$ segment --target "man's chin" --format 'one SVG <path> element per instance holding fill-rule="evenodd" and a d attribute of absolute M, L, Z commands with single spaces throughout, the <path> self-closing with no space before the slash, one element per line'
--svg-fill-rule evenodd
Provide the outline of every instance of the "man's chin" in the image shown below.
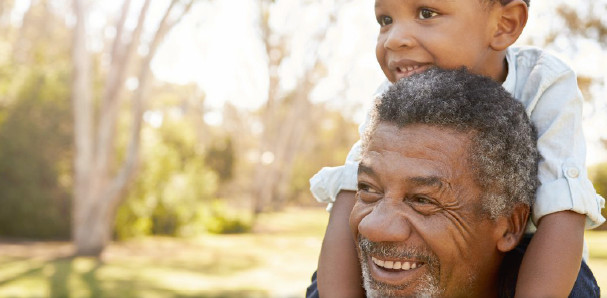
<path fill-rule="evenodd" d="M 363 285 L 367 293 L 367 297 L 431 297 L 438 296 L 440 292 L 435 280 L 430 274 L 421 274 L 414 277 L 408 281 L 401 284 L 390 284 L 373 278 L 372 269 L 368 267 L 374 265 L 367 262 L 361 262 L 362 266 L 363 280 Z"/>
<path fill-rule="evenodd" d="M 392 247 L 388 245 L 380 243 L 373 243 L 363 238 L 359 243 L 359 260 L 361 264 L 363 279 L 363 285 L 367 293 L 367 297 L 424 297 L 439 296 L 441 291 L 439 290 L 438 283 L 440 273 L 438 262 L 436 257 L 427 252 L 423 253 L 418 249 L 407 249 Z M 413 262 L 405 262 L 408 264 L 399 270 L 401 262 L 398 262 L 399 265 L 384 265 L 380 259 L 391 259 L 416 260 Z M 376 260 L 370 255 L 379 258 Z M 415 264 L 415 266 L 408 266 L 411 264 Z"/>

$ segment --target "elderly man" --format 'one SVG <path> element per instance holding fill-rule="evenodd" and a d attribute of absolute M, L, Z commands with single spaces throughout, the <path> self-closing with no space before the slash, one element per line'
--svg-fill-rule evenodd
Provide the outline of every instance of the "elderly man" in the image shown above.
<path fill-rule="evenodd" d="M 513 281 L 513 270 L 500 272 L 500 266 L 507 252 L 515 248 L 522 237 L 537 184 L 537 162 L 536 135 L 521 105 L 496 83 L 487 78 L 470 74 L 464 70 L 448 71 L 435 69 L 409 79 L 400 81 L 384 94 L 378 103 L 366 134 L 363 138 L 363 156 L 359 166 L 357 200 L 350 217 L 350 225 L 357 243 L 365 288 L 369 297 L 412 296 L 475 297 L 498 297 L 498 289 Z"/>
<path fill-rule="evenodd" d="M 536 146 L 536 134 L 521 104 L 513 99 L 499 84 L 487 78 L 469 73 L 465 70 L 448 70 L 432 69 L 400 81 L 390 88 L 377 103 L 364 137 L 362 159 L 359 165 L 357 199 L 350 216 L 350 227 L 357 242 L 364 286 L 368 297 L 409 297 L 413 296 L 464 297 L 513 297 L 520 263 L 531 235 L 523 235 L 537 186 L 537 164 L 539 157 Z M 579 275 L 570 297 L 599 297 L 598 285 L 587 265 L 582 261 Z M 308 288 L 307 297 L 319 297 L 314 274 L 312 285 Z"/>

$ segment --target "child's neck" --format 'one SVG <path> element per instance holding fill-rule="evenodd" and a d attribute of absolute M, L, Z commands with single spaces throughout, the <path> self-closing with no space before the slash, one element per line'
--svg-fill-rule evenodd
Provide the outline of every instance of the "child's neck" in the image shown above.
<path fill-rule="evenodd" d="M 492 78 L 492 79 L 500 83 L 502 83 L 505 81 L 508 74 L 508 63 L 506 57 L 506 53 L 507 52 L 503 51 L 502 52 L 498 54 L 495 61 L 496 61 L 496 68 L 492 70 L 491 71 L 491 75 L 488 76 Z"/>
<path fill-rule="evenodd" d="M 503 64 L 502 62 L 503 67 L 502 71 L 498 80 L 497 81 L 501 83 L 502 83 L 506 80 L 508 73 L 508 62 L 504 54 L 503 60 Z"/>

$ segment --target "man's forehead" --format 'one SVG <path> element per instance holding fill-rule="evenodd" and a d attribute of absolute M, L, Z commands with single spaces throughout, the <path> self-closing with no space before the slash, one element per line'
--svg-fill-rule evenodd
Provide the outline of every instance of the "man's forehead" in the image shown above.
<path fill-rule="evenodd" d="M 469 171 L 468 162 L 469 135 L 451 129 L 423 124 L 418 124 L 401 127 L 388 123 L 380 123 L 368 140 L 369 143 L 363 155 L 359 168 L 360 172 L 374 175 L 387 174 L 398 176 L 414 184 L 433 185 L 448 184 L 453 177 Z"/>
<path fill-rule="evenodd" d="M 421 150 L 421 153 L 427 153 L 431 155 L 435 151 L 444 154 L 455 155 L 467 153 L 471 140 L 472 134 L 458 131 L 452 128 L 435 125 L 425 124 L 411 124 L 400 127 L 398 125 L 388 122 L 379 122 L 367 140 L 366 151 L 383 150 L 397 151 L 403 153 L 409 153 Z"/>

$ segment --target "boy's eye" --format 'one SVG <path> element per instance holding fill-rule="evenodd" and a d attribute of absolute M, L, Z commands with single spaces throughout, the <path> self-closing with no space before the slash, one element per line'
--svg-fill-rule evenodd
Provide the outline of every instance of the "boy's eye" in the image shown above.
<path fill-rule="evenodd" d="M 382 15 L 377 18 L 377 21 L 381 27 L 392 24 L 392 18 L 388 16 Z"/>
<path fill-rule="evenodd" d="M 429 9 L 425 8 L 423 8 L 419 10 L 419 14 L 418 17 L 423 20 L 424 19 L 428 19 L 434 17 L 438 15 L 438 13 Z"/>

